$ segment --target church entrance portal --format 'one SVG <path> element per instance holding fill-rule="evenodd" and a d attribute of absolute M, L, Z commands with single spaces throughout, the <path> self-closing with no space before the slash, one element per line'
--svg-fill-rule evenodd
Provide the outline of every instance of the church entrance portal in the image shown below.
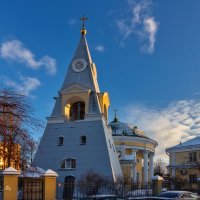
<path fill-rule="evenodd" d="M 73 198 L 74 187 L 75 177 L 73 176 L 67 176 L 66 175 L 65 180 L 63 191 L 63 199 L 68 200 L 72 200 Z"/>

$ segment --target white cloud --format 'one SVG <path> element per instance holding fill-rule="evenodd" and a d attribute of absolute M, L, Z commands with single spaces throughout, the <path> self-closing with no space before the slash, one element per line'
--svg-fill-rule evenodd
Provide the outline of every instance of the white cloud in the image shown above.
<path fill-rule="evenodd" d="M 146 49 L 148 51 L 146 52 L 152 53 L 154 50 L 155 41 L 156 41 L 155 37 L 158 27 L 158 26 L 155 21 L 153 17 L 148 17 L 150 18 L 146 18 L 144 21 L 144 29 L 147 35 L 148 35 L 149 43 L 149 44 Z"/>
<path fill-rule="evenodd" d="M 117 27 L 118 25 L 119 30 L 123 36 L 120 45 L 124 45 L 125 40 L 130 37 L 136 35 L 143 43 L 141 48 L 144 52 L 149 53 L 153 53 L 156 40 L 156 35 L 158 28 L 158 24 L 154 18 L 151 14 L 151 9 L 152 5 L 150 0 L 142 0 L 138 1 L 128 0 L 128 8 L 126 11 L 126 15 L 129 15 L 116 21 Z"/>
<path fill-rule="evenodd" d="M 20 83 L 9 79 L 9 78 L 2 76 L 1 75 L 0 79 L 5 86 L 9 87 L 14 89 L 22 94 L 29 96 L 33 96 L 30 93 L 34 90 L 36 90 L 41 84 L 39 80 L 37 78 L 29 77 L 20 76 Z"/>
<path fill-rule="evenodd" d="M 184 100 L 180 101 L 172 103 L 166 107 L 161 109 L 155 108 L 149 108 L 143 105 L 138 105 L 130 106 L 124 109 L 123 114 L 124 118 L 121 120 L 131 122 L 138 126 L 142 130 L 144 130 L 147 136 L 157 141 L 159 146 L 156 149 L 156 156 L 161 157 L 166 159 L 168 158 L 165 152 L 165 149 L 190 139 L 194 137 L 199 135 L 200 131 L 200 101 L 190 100 Z"/>
<path fill-rule="evenodd" d="M 3 43 L 2 44 L 0 50 L 0 54 L 1 58 L 2 58 L 9 61 L 14 61 L 25 64 L 28 67 L 35 70 L 38 69 L 43 66 L 44 67 L 45 67 L 48 73 L 53 75 L 54 74 L 56 73 L 56 61 L 55 59 L 48 56 L 47 55 L 38 60 L 35 59 L 35 55 L 28 49 L 18 40 L 9 40 L 11 41 L 6 41 Z"/>
<path fill-rule="evenodd" d="M 141 21 L 140 17 L 141 19 L 140 14 L 142 9 L 143 9 L 141 5 L 142 4 L 138 4 L 132 7 L 132 23 L 140 23 L 140 19 Z"/>
<path fill-rule="evenodd" d="M 55 59 L 50 57 L 47 55 L 45 56 L 44 56 L 40 59 L 39 63 L 40 61 L 41 67 L 42 65 L 45 66 L 49 74 L 53 74 L 52 75 L 56 73 L 56 61 Z"/>
<path fill-rule="evenodd" d="M 96 46 L 95 49 L 97 51 L 102 52 L 100 53 L 104 52 L 104 46 L 101 44 L 100 44 Z"/>
<path fill-rule="evenodd" d="M 78 21 L 75 19 L 73 18 L 69 20 L 68 23 L 68 24 L 72 26 L 76 24 Z"/>
<path fill-rule="evenodd" d="M 133 32 L 134 34 L 134 31 L 130 26 L 126 24 L 126 20 L 122 19 L 117 21 L 116 22 L 118 27 L 120 31 L 123 35 L 123 38 L 120 44 L 120 45 L 124 46 L 124 42 Z"/>

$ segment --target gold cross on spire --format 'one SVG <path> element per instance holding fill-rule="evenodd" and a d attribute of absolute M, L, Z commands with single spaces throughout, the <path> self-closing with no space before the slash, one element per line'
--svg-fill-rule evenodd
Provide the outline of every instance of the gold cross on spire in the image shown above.
<path fill-rule="evenodd" d="M 89 19 L 84 15 L 79 19 L 82 21 L 82 29 L 86 28 L 85 27 L 85 21 Z"/>

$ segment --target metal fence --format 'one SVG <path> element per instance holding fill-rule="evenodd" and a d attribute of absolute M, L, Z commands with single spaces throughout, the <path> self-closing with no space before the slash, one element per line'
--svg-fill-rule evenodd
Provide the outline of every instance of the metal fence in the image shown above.
<path fill-rule="evenodd" d="M 18 196 L 18 200 L 42 200 L 43 198 L 43 180 L 40 178 L 20 178 L 19 181 Z"/>
<path fill-rule="evenodd" d="M 68 199 L 66 200 L 74 199 L 78 199 L 89 196 L 98 195 L 115 195 L 123 197 L 135 197 L 152 196 L 152 183 L 150 182 L 144 185 L 140 183 L 131 183 L 125 184 L 110 182 L 93 184 L 85 183 L 78 183 L 70 184 L 60 183 L 60 181 L 57 185 L 57 199 Z"/>

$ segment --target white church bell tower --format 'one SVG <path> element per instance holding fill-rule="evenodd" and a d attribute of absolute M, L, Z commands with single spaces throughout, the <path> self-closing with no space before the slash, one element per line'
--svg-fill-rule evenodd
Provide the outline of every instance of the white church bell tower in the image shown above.
<path fill-rule="evenodd" d="M 68 179 L 72 179 L 75 181 L 83 174 L 87 172 L 91 169 L 101 175 L 109 177 L 113 180 L 122 175 L 121 169 L 114 143 L 112 137 L 112 133 L 107 123 L 108 115 L 108 108 L 110 104 L 109 96 L 107 92 L 100 92 L 97 80 L 97 72 L 96 67 L 91 58 L 86 39 L 86 31 L 84 23 L 86 18 L 82 16 L 83 25 L 81 31 L 81 37 L 73 58 L 69 66 L 63 83 L 58 95 L 55 99 L 55 104 L 51 116 L 47 118 L 47 124 L 34 159 L 34 165 L 46 169 L 51 169 L 57 172 L 59 176 L 58 180 L 65 183 Z"/>

